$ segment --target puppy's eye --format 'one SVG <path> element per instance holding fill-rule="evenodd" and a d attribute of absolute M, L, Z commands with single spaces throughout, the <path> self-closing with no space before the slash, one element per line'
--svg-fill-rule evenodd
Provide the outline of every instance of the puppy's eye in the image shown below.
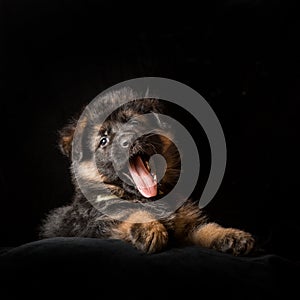
<path fill-rule="evenodd" d="M 106 136 L 105 136 L 101 138 L 99 143 L 99 147 L 104 148 L 109 142 L 109 138 Z"/>

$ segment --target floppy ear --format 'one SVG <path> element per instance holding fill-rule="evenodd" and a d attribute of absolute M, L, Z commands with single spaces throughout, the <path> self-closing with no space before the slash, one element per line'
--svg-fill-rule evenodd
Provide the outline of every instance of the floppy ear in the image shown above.
<path fill-rule="evenodd" d="M 68 157 L 71 157 L 72 149 L 72 143 L 75 130 L 76 126 L 76 122 L 75 124 L 74 122 L 67 125 L 61 130 L 59 132 L 59 142 L 58 142 L 61 152 Z"/>

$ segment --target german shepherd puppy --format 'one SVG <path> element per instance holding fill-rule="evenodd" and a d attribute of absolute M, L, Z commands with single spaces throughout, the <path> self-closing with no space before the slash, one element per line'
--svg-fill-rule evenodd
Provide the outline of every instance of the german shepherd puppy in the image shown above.
<path fill-rule="evenodd" d="M 127 87 L 113 92 L 109 92 L 98 100 L 81 121 L 73 120 L 60 131 L 59 145 L 62 153 L 70 158 L 77 159 L 76 168 L 74 161 L 71 165 L 71 172 L 75 190 L 74 198 L 68 205 L 55 209 L 48 214 L 41 224 L 40 238 L 58 237 L 86 237 L 119 239 L 129 243 L 141 251 L 148 253 L 153 253 L 161 251 L 175 242 L 179 245 L 197 245 L 236 255 L 248 255 L 254 247 L 255 240 L 250 233 L 234 228 L 225 228 L 208 220 L 195 201 L 187 200 L 182 203 L 173 211 L 159 217 L 144 205 L 152 203 L 154 208 L 159 199 L 170 193 L 178 180 L 181 171 L 180 156 L 176 147 L 172 142 L 171 128 L 159 120 L 159 114 L 163 114 L 166 110 L 164 101 L 150 98 L 138 98 L 135 92 Z M 164 176 L 159 180 L 149 162 L 153 154 L 161 154 L 165 159 L 166 164 Z M 142 134 L 144 129 L 150 126 L 145 114 L 153 114 L 155 125 L 159 130 L 153 133 Z M 117 108 L 105 120 L 101 121 L 98 117 L 113 107 Z M 76 129 L 83 137 L 78 141 L 74 141 Z M 120 174 L 124 175 L 127 180 L 121 179 Z M 83 189 L 89 190 L 88 194 Z"/>

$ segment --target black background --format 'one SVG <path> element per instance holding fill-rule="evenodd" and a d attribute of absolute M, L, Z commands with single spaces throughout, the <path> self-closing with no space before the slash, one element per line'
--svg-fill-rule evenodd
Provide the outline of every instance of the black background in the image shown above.
<path fill-rule="evenodd" d="M 281 4 L 277 1 L 206 1 L 194 6 L 174 3 L 166 6 L 149 2 L 133 5 L 92 0 L 82 1 L 38 1 L 2 0 L 0 6 L 0 28 L 1 116 L 0 195 L 1 205 L 0 214 L 1 246 L 11 246 L 35 240 L 37 236 L 37 227 L 46 212 L 70 200 L 72 192 L 67 160 L 57 149 L 57 131 L 77 112 L 103 90 L 122 81 L 138 77 L 154 76 L 170 78 L 186 84 L 200 93 L 209 103 L 217 115 L 224 130 L 228 151 L 227 167 L 223 182 L 215 198 L 206 208 L 210 217 L 226 226 L 236 226 L 253 232 L 263 244 L 268 253 L 274 253 L 292 258 L 300 258 L 298 242 L 300 229 L 298 212 L 299 146 L 298 140 L 299 64 L 299 48 L 296 43 L 299 36 L 299 13 L 293 4 Z"/>

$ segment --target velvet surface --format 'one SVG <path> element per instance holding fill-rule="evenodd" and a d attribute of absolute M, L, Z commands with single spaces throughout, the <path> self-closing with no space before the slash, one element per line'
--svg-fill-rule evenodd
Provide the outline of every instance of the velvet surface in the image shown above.
<path fill-rule="evenodd" d="M 3 249 L 0 260 L 2 295 L 5 291 L 10 298 L 16 295 L 36 297 L 41 299 L 45 296 L 74 295 L 97 295 L 98 300 L 106 297 L 129 297 L 135 299 L 150 298 L 161 299 L 176 298 L 181 294 L 183 298 L 192 297 L 198 299 L 216 296 L 227 299 L 272 299 L 292 295 L 300 268 L 298 263 L 276 255 L 260 255 L 249 257 L 236 257 L 211 250 L 193 246 L 178 248 L 170 248 L 160 253 L 150 255 L 142 253 L 122 241 L 114 240 L 103 240 L 87 238 L 53 238 L 28 243 L 12 248 Z"/>

